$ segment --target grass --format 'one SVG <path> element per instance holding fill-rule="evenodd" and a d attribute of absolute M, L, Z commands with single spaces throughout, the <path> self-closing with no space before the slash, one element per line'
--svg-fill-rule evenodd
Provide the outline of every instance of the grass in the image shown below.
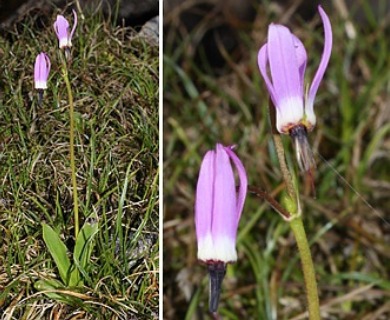
<path fill-rule="evenodd" d="M 84 286 L 62 290 L 55 290 L 51 297 L 33 287 L 39 279 L 59 280 L 58 270 L 42 239 L 42 223 L 46 223 L 57 232 L 69 251 L 73 251 L 75 245 L 69 149 L 69 110 L 66 88 L 61 72 L 57 38 L 52 27 L 56 15 L 43 16 L 36 12 L 12 29 L 1 33 L 0 44 L 2 63 L 0 82 L 0 225 L 1 229 L 0 262 L 0 319 L 158 319 L 159 285 L 158 196 L 158 50 L 136 36 L 133 30 L 115 26 L 98 14 L 86 15 L 85 20 L 80 19 L 73 42 L 72 55 L 69 71 L 75 106 L 75 154 L 81 226 L 85 223 L 98 223 L 98 232 L 95 238 L 91 258 L 83 275 Z M 52 68 L 42 107 L 37 105 L 37 93 L 33 88 L 33 66 L 36 55 L 41 51 L 47 52 L 51 59 Z M 71 11 L 67 10 L 63 14 L 71 19 Z"/>
<path fill-rule="evenodd" d="M 390 290 L 389 239 L 390 223 L 388 215 L 390 185 L 389 156 L 390 133 L 388 103 L 390 97 L 389 22 L 381 12 L 377 18 L 366 0 L 363 5 L 349 8 L 347 20 L 334 8 L 325 8 L 332 22 L 334 42 L 330 64 L 318 92 L 315 104 L 318 124 L 309 137 L 317 160 L 315 182 L 317 191 L 315 199 L 300 180 L 305 228 L 309 238 L 318 280 L 322 319 L 387 319 L 390 315 L 389 294 Z M 318 15 L 304 22 L 297 12 L 286 10 L 274 11 L 275 7 L 263 2 L 258 8 L 258 15 L 251 27 L 240 32 L 239 46 L 230 52 L 222 50 L 225 63 L 225 68 L 215 69 L 202 52 L 199 37 L 212 29 L 222 16 L 205 16 L 190 32 L 178 22 L 177 13 L 165 15 L 166 31 L 164 35 L 164 307 L 165 319 L 208 319 L 207 269 L 197 262 L 193 211 L 196 182 L 202 156 L 218 142 L 228 145 L 237 144 L 237 153 L 246 167 L 250 184 L 265 190 L 279 198 L 284 188 L 272 140 L 267 110 L 268 96 L 257 66 L 257 52 L 266 39 L 267 25 L 272 22 L 284 21 L 305 44 L 309 59 L 306 80 L 312 79 L 321 56 L 323 34 Z M 305 298 L 302 273 L 294 239 L 288 225 L 265 203 L 249 194 L 239 228 L 237 247 L 239 258 L 236 264 L 229 266 L 224 283 L 219 312 L 223 319 L 305 319 Z M 294 155 L 289 137 L 283 137 L 290 166 L 296 167 Z M 360 23 L 355 13 L 358 9 L 368 22 Z M 349 35 L 351 24 L 355 32 Z"/>

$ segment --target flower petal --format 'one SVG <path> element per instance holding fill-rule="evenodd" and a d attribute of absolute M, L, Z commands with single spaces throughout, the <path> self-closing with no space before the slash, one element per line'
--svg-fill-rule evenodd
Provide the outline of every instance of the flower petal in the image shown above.
<path fill-rule="evenodd" d="M 299 68 L 296 52 L 294 44 L 294 39 L 289 29 L 281 25 L 270 24 L 268 34 L 268 55 L 273 86 L 274 90 L 275 105 L 278 109 L 282 108 L 283 100 L 299 99 L 303 99 L 303 93 L 301 87 Z"/>
<path fill-rule="evenodd" d="M 43 52 L 41 52 L 41 53 L 37 55 L 34 66 L 34 85 L 36 89 L 46 89 L 47 87 L 47 80 L 50 70 L 50 60 L 48 56 Z"/>
<path fill-rule="evenodd" d="M 67 20 L 61 15 L 57 15 L 57 18 L 53 26 L 57 36 L 59 40 L 59 48 L 62 48 L 68 46 L 68 40 L 69 24 Z"/>
<path fill-rule="evenodd" d="M 69 42 L 71 45 L 71 41 L 76 28 L 78 22 L 77 15 L 76 11 L 73 9 L 74 21 L 73 26 L 71 32 L 69 36 Z"/>
<path fill-rule="evenodd" d="M 221 236 L 226 236 L 235 240 L 238 225 L 237 212 L 237 202 L 236 189 L 234 175 L 230 159 L 225 149 L 221 144 L 217 144 L 216 148 L 215 169 L 214 192 L 214 204 L 212 216 L 212 235 L 214 240 Z"/>
<path fill-rule="evenodd" d="M 330 58 L 332 46 L 332 30 L 329 18 L 321 6 L 318 6 L 319 13 L 321 17 L 323 23 L 324 29 L 324 47 L 322 55 L 320 64 L 311 84 L 307 98 L 306 103 L 305 110 L 306 108 L 306 114 L 313 114 L 314 116 L 313 107 L 314 101 L 319 85 L 322 80 L 328 64 Z"/>
<path fill-rule="evenodd" d="M 50 72 L 51 66 L 51 62 L 47 54 L 45 52 L 44 55 L 46 63 L 46 71 L 45 78 L 47 81 Z"/>
<path fill-rule="evenodd" d="M 232 147 L 225 147 L 225 150 L 228 154 L 230 158 L 233 162 L 237 170 L 238 176 L 240 181 L 237 199 L 237 226 L 243 209 L 246 196 L 248 183 L 245 169 L 241 161 L 234 152 Z"/>
<path fill-rule="evenodd" d="M 268 52 L 267 43 L 260 48 L 260 49 L 258 53 L 258 64 L 260 72 L 266 84 L 267 88 L 272 100 L 276 106 L 276 103 L 274 99 L 274 89 L 271 81 L 268 75 L 268 62 L 269 64 L 268 57 Z"/>
<path fill-rule="evenodd" d="M 38 54 L 35 61 L 34 68 L 34 81 L 36 82 L 40 80 L 40 68 L 41 58 L 41 54 Z"/>
<path fill-rule="evenodd" d="M 296 36 L 292 34 L 293 38 L 294 48 L 295 46 L 295 52 L 297 60 L 299 73 L 300 83 L 302 92 L 304 92 L 304 76 L 306 67 L 307 59 L 307 54 L 305 48 L 303 44 Z"/>
<path fill-rule="evenodd" d="M 205 261 L 221 261 L 225 263 L 237 261 L 236 242 L 237 229 L 240 215 L 242 210 L 247 189 L 247 179 L 244 167 L 241 162 L 230 147 L 225 147 L 220 144 L 216 144 L 216 151 L 209 151 L 203 159 L 199 176 L 196 195 L 195 214 L 195 219 L 198 247 L 198 259 Z M 240 181 L 240 186 L 237 199 L 237 194 L 232 162 L 236 166 Z"/>
<path fill-rule="evenodd" d="M 212 216 L 213 208 L 214 187 L 215 165 L 215 151 L 208 151 L 204 157 L 200 169 L 196 192 L 195 207 L 195 220 L 196 232 L 198 241 L 208 235 L 211 235 Z"/>

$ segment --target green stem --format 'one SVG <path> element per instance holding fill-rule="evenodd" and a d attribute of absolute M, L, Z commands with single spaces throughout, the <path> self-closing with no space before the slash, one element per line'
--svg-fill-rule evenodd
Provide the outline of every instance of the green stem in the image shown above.
<path fill-rule="evenodd" d="M 276 151 L 278 157 L 280 168 L 281 169 L 283 178 L 286 185 L 287 191 L 288 194 L 293 201 L 298 201 L 291 174 L 285 161 L 285 154 L 282 140 L 281 139 L 280 134 L 274 133 L 273 136 L 273 140 L 275 145 Z"/>
<path fill-rule="evenodd" d="M 315 274 L 314 266 L 306 234 L 301 217 L 301 209 L 299 203 L 298 192 L 293 182 L 291 174 L 286 163 L 283 145 L 280 135 L 274 132 L 273 137 L 281 170 L 288 194 L 292 203 L 288 209 L 294 208 L 294 212 L 290 212 L 290 219 L 289 221 L 296 240 L 300 256 L 304 277 L 308 307 L 309 317 L 310 320 L 321 320 L 320 316 L 319 299 L 316 279 Z"/>
<path fill-rule="evenodd" d="M 321 319 L 320 315 L 319 300 L 316 280 L 314 267 L 309 245 L 307 239 L 301 216 L 299 216 L 290 221 L 290 225 L 294 234 L 297 244 L 300 255 L 304 278 L 305 282 L 309 316 L 309 320 L 319 320 Z"/>
<path fill-rule="evenodd" d="M 74 212 L 75 234 L 75 238 L 77 238 L 79 231 L 79 212 L 77 187 L 76 172 L 75 160 L 74 143 L 75 138 L 74 129 L 74 111 L 73 96 L 69 79 L 68 75 L 67 64 L 66 60 L 64 58 L 61 54 L 61 58 L 63 66 L 63 75 L 67 90 L 69 103 L 70 127 L 70 160 L 71 170 L 72 188 Z"/>

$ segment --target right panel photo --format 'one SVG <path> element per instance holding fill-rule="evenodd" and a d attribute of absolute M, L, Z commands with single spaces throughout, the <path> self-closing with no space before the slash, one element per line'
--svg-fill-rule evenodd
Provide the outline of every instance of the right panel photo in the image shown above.
<path fill-rule="evenodd" d="M 163 44 L 163 187 L 164 195 L 163 218 L 163 318 L 169 319 L 389 319 L 390 266 L 389 262 L 390 230 L 389 202 L 390 188 L 390 111 L 389 107 L 390 91 L 390 3 L 381 0 L 337 1 L 189 1 L 165 0 L 164 5 Z"/>

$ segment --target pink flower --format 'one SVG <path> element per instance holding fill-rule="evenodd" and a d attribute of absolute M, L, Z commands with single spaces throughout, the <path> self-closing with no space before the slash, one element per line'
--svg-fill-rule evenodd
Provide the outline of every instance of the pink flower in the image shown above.
<path fill-rule="evenodd" d="M 34 70 L 34 78 L 35 88 L 38 89 L 46 89 L 47 87 L 47 81 L 49 74 L 51 65 L 50 60 L 46 53 L 42 52 L 43 53 L 38 54 L 35 61 Z"/>
<path fill-rule="evenodd" d="M 313 108 L 314 100 L 320 83 L 324 75 L 330 58 L 332 46 L 332 31 L 329 19 L 322 7 L 318 6 L 319 13 L 323 22 L 325 39 L 323 52 L 320 64 L 309 89 L 306 95 L 304 77 L 307 59 L 306 51 L 301 41 L 291 33 L 289 29 L 281 25 L 271 24 L 268 30 L 268 42 L 261 47 L 258 56 L 258 63 L 261 74 L 265 82 L 276 110 L 276 127 L 280 133 L 290 133 L 290 130 L 296 126 L 300 125 L 304 126 L 306 130 L 310 131 L 316 125 L 316 118 Z"/>
<path fill-rule="evenodd" d="M 196 191 L 195 214 L 195 221 L 198 246 L 198 259 L 210 263 L 221 262 L 225 263 L 229 262 L 233 262 L 237 260 L 236 246 L 236 237 L 239 220 L 243 209 L 247 188 L 247 178 L 245 170 L 242 163 L 230 147 L 225 147 L 221 144 L 217 144 L 216 149 L 207 152 L 202 162 Z M 232 164 L 236 169 L 240 183 L 238 191 L 236 189 L 236 184 Z"/>
<path fill-rule="evenodd" d="M 72 9 L 74 17 L 74 22 L 72 30 L 70 32 L 70 26 L 67 20 L 61 15 L 57 15 L 57 18 L 53 26 L 57 36 L 59 40 L 59 48 L 70 48 L 72 45 L 71 41 L 77 25 L 77 15 L 74 9 L 73 11 Z"/>

